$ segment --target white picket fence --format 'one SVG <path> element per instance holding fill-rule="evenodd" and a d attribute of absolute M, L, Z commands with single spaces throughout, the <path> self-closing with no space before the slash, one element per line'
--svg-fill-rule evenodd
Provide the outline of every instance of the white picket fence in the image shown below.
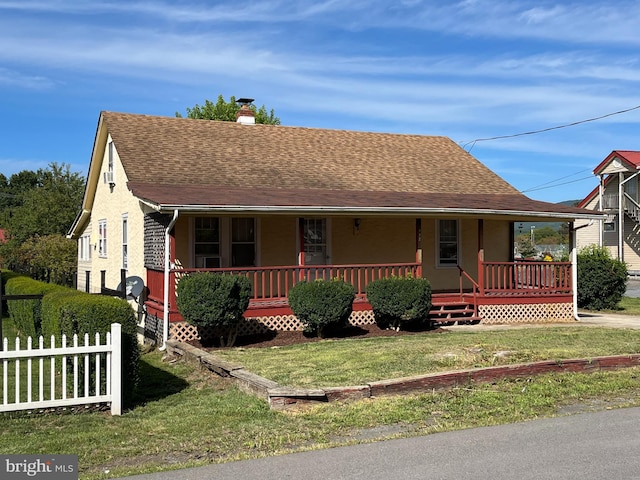
<path fill-rule="evenodd" d="M 78 345 L 78 335 L 73 335 L 71 347 L 67 345 L 67 337 L 63 334 L 60 346 L 55 346 L 55 336 L 51 337 L 50 347 L 44 348 L 44 338 L 40 336 L 38 348 L 33 348 L 31 336 L 27 340 L 26 349 L 21 349 L 20 339 L 16 338 L 15 349 L 9 350 L 8 338 L 3 338 L 3 348 L 0 352 L 0 360 L 2 364 L 2 377 L 3 393 L 0 412 L 83 405 L 99 403 L 111 403 L 111 415 L 121 415 L 122 405 L 121 354 L 121 325 L 114 322 L 106 336 L 105 343 L 101 344 L 100 334 L 96 333 L 94 345 L 90 344 L 89 334 L 84 334 L 84 345 Z M 13 396 L 8 390 L 14 390 Z M 34 399 L 34 390 L 38 391 Z"/>

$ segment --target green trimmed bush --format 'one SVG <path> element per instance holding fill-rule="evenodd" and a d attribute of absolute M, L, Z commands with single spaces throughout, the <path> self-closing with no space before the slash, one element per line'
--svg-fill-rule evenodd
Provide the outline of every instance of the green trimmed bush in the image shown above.
<path fill-rule="evenodd" d="M 628 273 L 627 267 L 624 262 L 613 258 L 606 247 L 600 247 L 593 245 L 581 249 L 577 257 L 577 280 L 578 286 L 577 299 L 578 307 L 592 310 L 615 309 L 626 291 L 626 285 Z"/>
<path fill-rule="evenodd" d="M 330 328 L 341 328 L 346 324 L 352 311 L 355 291 L 353 286 L 341 280 L 317 280 L 313 282 L 299 282 L 290 289 L 288 297 L 288 303 L 296 317 L 302 322 L 306 333 L 315 333 L 322 339 Z"/>
<path fill-rule="evenodd" d="M 377 324 L 382 328 L 392 328 L 398 330 L 404 324 L 412 322 L 426 320 L 431 308 L 431 286 L 429 280 L 422 278 L 408 278 L 393 277 L 389 278 L 376 280 L 370 283 L 367 288 L 367 300 L 371 304 Z"/>
<path fill-rule="evenodd" d="M 41 308 L 42 306 L 42 300 L 8 300 L 7 305 L 9 314 L 16 326 L 21 336 L 36 338 L 40 336 L 42 332 L 41 328 L 42 316 Z M 61 286 L 34 280 L 26 276 L 16 275 L 7 280 L 5 288 L 5 294 L 9 295 L 30 294 L 46 294 L 55 291 L 65 290 L 66 288 Z"/>
<path fill-rule="evenodd" d="M 43 301 L 43 311 L 59 311 L 60 319 L 60 332 L 70 338 L 77 333 L 79 341 L 83 342 L 84 335 L 89 334 L 91 345 L 95 340 L 95 334 L 99 333 L 103 344 L 107 332 L 110 332 L 112 322 L 121 324 L 122 340 L 122 377 L 123 405 L 127 406 L 131 405 L 135 391 L 139 381 L 139 364 L 140 352 L 137 337 L 137 326 L 135 313 L 131 306 L 126 300 L 113 297 L 89 294 L 81 292 L 75 295 L 70 293 L 66 295 L 61 292 L 56 295 L 46 295 Z M 53 305 L 47 305 L 50 299 Z"/>
<path fill-rule="evenodd" d="M 237 335 L 237 328 L 243 317 L 243 314 L 248 307 L 251 296 L 251 283 L 246 277 L 208 272 L 198 272 L 182 277 L 177 286 L 177 308 L 187 322 L 200 328 L 216 328 L 221 333 L 220 338 L 221 346 L 233 346 Z"/>

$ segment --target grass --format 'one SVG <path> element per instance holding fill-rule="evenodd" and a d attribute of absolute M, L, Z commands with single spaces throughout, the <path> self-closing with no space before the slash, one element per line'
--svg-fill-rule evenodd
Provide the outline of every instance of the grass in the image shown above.
<path fill-rule="evenodd" d="M 611 312 L 630 315 L 640 315 L 640 298 L 634 298 L 625 296 L 618 305 L 618 309 Z"/>
<path fill-rule="evenodd" d="M 25 412 L 0 415 L 2 426 L 0 449 L 4 454 L 78 454 L 81 480 L 97 480 L 135 474 L 363 442 L 395 437 L 419 435 L 480 426 L 502 424 L 590 410 L 640 405 L 640 368 L 593 374 L 554 374 L 431 393 L 385 397 L 349 403 L 324 404 L 291 412 L 270 411 L 265 401 L 239 391 L 230 381 L 192 368 L 188 363 L 164 361 L 159 351 L 141 356 L 141 383 L 135 407 L 118 417 L 111 417 L 106 411 L 78 408 L 56 413 Z M 467 345 L 460 350 L 476 362 L 479 348 L 488 353 L 505 345 L 527 351 L 527 355 L 538 355 L 527 332 L 536 330 L 537 343 L 550 343 L 550 350 L 560 355 L 570 351 L 603 353 L 637 348 L 639 340 L 633 331 L 576 328 L 560 329 L 543 329 L 484 332 L 484 337 L 453 334 L 399 337 L 385 345 L 401 356 L 423 343 L 443 342 L 441 351 L 446 353 L 460 341 Z M 299 354 L 309 363 L 316 363 L 314 356 L 332 358 L 331 370 L 343 370 L 358 367 L 340 348 L 351 340 L 315 343 L 312 350 L 303 349 Z M 281 367 L 292 361 L 285 348 L 273 350 Z M 362 362 L 375 343 L 367 341 L 357 360 Z M 391 367 L 390 372 L 397 370 L 400 363 L 410 364 L 420 355 L 416 353 Z M 566 331 L 575 332 L 561 341 L 555 337 Z"/>
<path fill-rule="evenodd" d="M 332 340 L 268 349 L 241 348 L 215 351 L 215 355 L 234 363 L 239 363 L 253 372 L 287 386 L 314 387 L 357 385 L 378 380 L 459 369 L 547 360 L 555 360 L 635 353 L 640 352 L 640 331 L 572 326 L 517 329 L 496 331 L 458 331 L 438 334 L 432 333 L 363 339 Z"/>

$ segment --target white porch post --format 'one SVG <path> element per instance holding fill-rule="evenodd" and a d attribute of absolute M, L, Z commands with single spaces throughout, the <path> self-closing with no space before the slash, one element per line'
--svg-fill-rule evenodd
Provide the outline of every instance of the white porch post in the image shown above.
<path fill-rule="evenodd" d="M 599 177 L 599 202 L 600 210 L 603 211 L 605 210 L 604 205 L 604 175 L 601 174 Z M 599 229 L 599 235 L 598 246 L 601 247 L 604 245 L 603 237 L 604 219 L 598 219 Z"/>
<path fill-rule="evenodd" d="M 623 236 L 624 224 L 623 193 L 624 193 L 624 175 L 621 171 L 618 174 L 618 259 L 624 262 Z"/>
<path fill-rule="evenodd" d="M 573 315 L 575 320 L 579 320 L 577 301 L 578 291 L 577 258 L 577 237 L 576 230 L 573 222 L 569 222 L 571 249 L 570 255 L 571 261 L 571 273 L 572 291 Z"/>

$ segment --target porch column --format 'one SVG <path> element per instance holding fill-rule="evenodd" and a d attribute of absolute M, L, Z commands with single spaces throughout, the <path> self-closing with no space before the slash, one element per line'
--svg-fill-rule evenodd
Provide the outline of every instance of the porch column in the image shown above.
<path fill-rule="evenodd" d="M 483 219 L 479 219 L 478 222 L 478 261 L 478 283 L 481 296 L 484 295 L 484 223 Z"/>
<path fill-rule="evenodd" d="M 576 230 L 574 227 L 574 222 L 569 222 L 569 234 L 571 266 L 571 282 L 573 310 L 573 315 L 575 320 L 580 320 L 578 315 L 577 296 L 577 285 L 578 281 L 577 274 L 577 241 Z"/>
<path fill-rule="evenodd" d="M 600 175 L 599 190 L 599 206 L 601 211 L 605 211 L 604 202 L 604 182 L 605 178 L 603 174 Z M 599 241 L 598 246 L 601 247 L 604 245 L 603 238 L 603 226 L 604 222 L 603 218 L 598 220 L 599 228 Z"/>
<path fill-rule="evenodd" d="M 171 261 L 171 232 L 178 218 L 179 211 L 177 209 L 173 211 L 173 216 L 168 225 L 165 231 L 164 260 L 164 271 L 163 314 L 163 344 L 160 348 L 161 351 L 166 349 L 169 333 L 169 290 Z M 173 298 L 172 301 L 176 301 Z M 175 259 L 175 251 L 174 254 Z"/>
<path fill-rule="evenodd" d="M 422 264 L 423 258 L 422 243 L 422 238 L 421 219 L 417 217 L 416 222 L 416 252 L 415 261 L 419 264 L 417 268 L 417 275 L 420 279 L 422 276 Z"/>

